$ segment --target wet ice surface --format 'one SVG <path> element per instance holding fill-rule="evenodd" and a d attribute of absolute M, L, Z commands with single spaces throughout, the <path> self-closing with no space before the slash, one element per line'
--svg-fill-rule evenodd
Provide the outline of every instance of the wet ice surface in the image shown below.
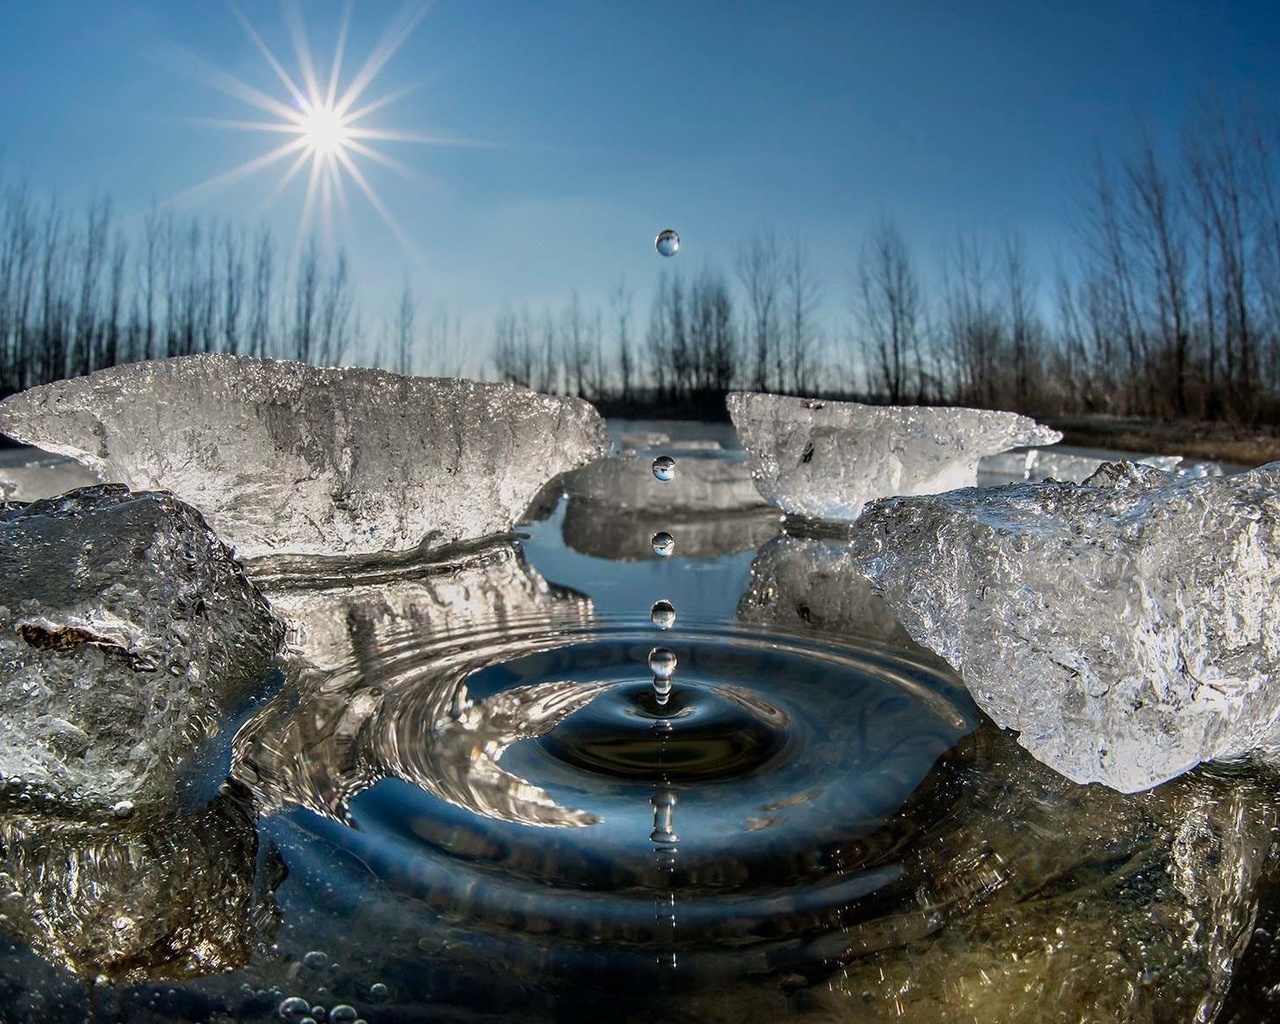
<path fill-rule="evenodd" d="M 302 1004 L 343 1020 L 349 1007 L 372 1024 L 427 1021 L 770 1020 L 967 1022 L 977 1020 L 1251 1021 L 1265 1018 L 1280 962 L 1252 926 L 1275 918 L 1277 780 L 1250 766 L 1207 766 L 1135 797 L 1072 782 L 1041 764 L 974 708 L 942 661 L 916 646 L 858 573 L 850 540 L 763 516 L 759 543 L 685 544 L 685 519 L 671 516 L 672 555 L 642 559 L 581 541 L 574 506 L 615 500 L 619 479 L 601 479 L 609 493 L 551 493 L 518 543 L 452 553 L 449 566 L 372 560 L 272 577 L 265 583 L 289 626 L 288 682 L 236 737 L 233 772 L 264 812 L 251 887 L 236 825 L 228 827 L 226 908 L 181 895 L 190 876 L 203 875 L 198 828 L 175 824 L 170 874 L 140 865 L 151 910 L 135 926 L 179 966 L 208 953 L 201 980 L 164 982 L 165 969 L 140 955 L 131 985 L 89 987 L 0 942 L 5 1021 L 275 1021 Z M 109 852 L 136 839 L 79 839 L 21 864 L 3 928 L 63 965 L 61 950 L 79 942 L 83 977 L 110 938 L 132 876 Z M 670 725 L 648 704 L 651 651 L 661 645 L 676 654 Z M 77 876 L 56 866 L 91 862 L 94 900 L 70 900 Z M 686 451 L 670 484 L 653 480 L 648 451 L 632 463 L 648 487 L 675 487 L 690 458 Z M 667 629 L 649 619 L 660 598 L 678 613 Z M 704 509 L 702 519 L 742 525 L 740 513 Z"/>
<path fill-rule="evenodd" d="M 107 813 L 123 801 L 139 808 L 173 803 L 180 773 L 193 748 L 214 733 L 217 722 L 260 683 L 279 644 L 283 630 L 262 597 L 195 510 L 164 494 L 131 494 L 120 485 L 105 485 L 30 504 L 0 505 L 0 775 L 5 791 L 67 811 Z"/>
<path fill-rule="evenodd" d="M 1150 467 L 1113 463 L 1081 485 L 1029 485 L 882 501 L 870 506 L 853 529 L 850 554 L 912 636 L 957 667 L 981 707 L 999 724 L 1020 732 L 1020 742 L 1044 762 L 1078 782 L 1100 782 L 1129 793 L 1177 776 L 1202 761 L 1280 748 L 1280 504 L 1280 463 L 1232 477 L 1180 480 Z"/>
<path fill-rule="evenodd" d="M 975 484 L 980 459 L 1019 446 L 1053 444 L 1062 434 L 1017 414 L 960 408 L 874 406 L 758 393 L 735 393 L 728 396 L 728 408 L 742 442 L 750 456 L 752 472 L 762 496 L 789 514 L 826 519 L 855 519 L 866 501 L 886 495 L 935 493 Z"/>
<path fill-rule="evenodd" d="M 248 560 L 270 555 L 379 553 L 445 545 L 507 531 L 548 478 L 601 456 L 607 447 L 603 422 L 593 408 L 581 400 L 546 396 L 513 386 L 447 379 L 410 378 L 363 368 L 318 369 L 288 362 L 221 355 L 204 355 L 122 366 L 36 388 L 0 402 L 0 432 L 52 452 L 73 456 L 92 470 L 137 489 L 166 489 L 201 510 L 222 539 Z"/>

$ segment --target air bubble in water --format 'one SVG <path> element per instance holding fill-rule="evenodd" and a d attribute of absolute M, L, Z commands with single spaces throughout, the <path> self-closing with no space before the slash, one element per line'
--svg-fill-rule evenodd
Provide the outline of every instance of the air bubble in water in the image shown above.
<path fill-rule="evenodd" d="M 339 1004 L 330 1011 L 328 1018 L 331 1024 L 351 1024 L 358 1019 L 358 1013 L 353 1006 L 346 1004 Z"/>
<path fill-rule="evenodd" d="M 673 605 L 668 600 L 659 600 L 651 607 L 650 619 L 653 625 L 662 629 L 670 629 L 676 622 L 676 613 Z"/>
<path fill-rule="evenodd" d="M 130 817 L 134 814 L 134 804 L 128 800 L 122 800 L 112 806 L 112 812 L 115 817 L 121 819 L 126 819 Z"/>
<path fill-rule="evenodd" d="M 671 534 L 665 531 L 661 531 L 653 535 L 651 543 L 654 553 L 659 556 L 664 557 L 671 555 L 674 549 L 674 539 Z"/>
<path fill-rule="evenodd" d="M 663 455 L 655 459 L 652 464 L 652 470 L 653 474 L 658 480 L 666 482 L 671 480 L 675 474 L 675 461 L 672 457 Z"/>
<path fill-rule="evenodd" d="M 310 968 L 317 969 L 321 969 L 327 966 L 329 962 L 329 958 L 326 952 L 318 950 L 314 950 L 306 953 L 303 958 L 304 965 Z"/>
<path fill-rule="evenodd" d="M 668 228 L 661 231 L 655 238 L 655 247 L 658 253 L 665 257 L 675 256 L 680 247 L 680 238 L 676 231 Z"/>
<path fill-rule="evenodd" d="M 370 998 L 376 1001 L 382 1002 L 389 998 L 389 989 L 384 983 L 378 982 L 371 985 L 369 991 Z"/>
<path fill-rule="evenodd" d="M 280 1003 L 278 1007 L 278 1015 L 281 1020 L 295 1024 L 310 1016 L 311 1005 L 309 1001 L 300 997 L 289 997 Z"/>

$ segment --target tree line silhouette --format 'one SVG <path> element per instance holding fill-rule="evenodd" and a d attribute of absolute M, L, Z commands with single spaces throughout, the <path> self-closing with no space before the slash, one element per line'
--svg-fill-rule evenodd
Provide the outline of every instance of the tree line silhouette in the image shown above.
<path fill-rule="evenodd" d="M 0 190 L 0 394 L 134 360 L 216 351 L 283 357 L 327 365 L 359 358 L 403 372 L 460 374 L 466 353 L 487 347 L 486 375 L 550 392 L 572 393 L 617 409 L 716 414 L 730 388 L 856 397 L 895 403 L 950 403 L 1054 415 L 1089 413 L 1261 423 L 1280 423 L 1280 131 L 1241 104 L 1203 105 L 1176 156 L 1162 155 L 1146 131 L 1124 158 L 1096 157 L 1089 170 L 1074 252 L 1047 286 L 1032 273 L 1021 236 L 958 235 L 940 254 L 930 287 L 903 232 L 886 216 L 871 228 L 836 287 L 824 289 L 802 242 L 760 231 L 740 243 L 730 268 L 663 269 L 642 324 L 627 284 L 619 280 L 603 306 L 588 306 L 574 291 L 559 308 L 505 308 L 477 338 L 446 305 L 423 319 L 408 281 L 391 315 L 362 319 L 346 255 L 325 256 L 313 241 L 287 259 L 269 229 L 246 230 L 224 221 L 187 219 L 153 208 L 131 231 L 114 222 L 109 200 L 95 200 L 78 216 L 11 180 Z"/>

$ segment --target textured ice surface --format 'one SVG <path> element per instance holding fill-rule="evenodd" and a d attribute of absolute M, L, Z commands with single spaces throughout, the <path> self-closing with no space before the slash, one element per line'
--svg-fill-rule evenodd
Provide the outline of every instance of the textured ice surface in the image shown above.
<path fill-rule="evenodd" d="M 1108 461 L 1115 461 L 1116 456 L 1105 457 L 1080 449 L 1055 447 L 1046 449 L 1036 448 L 1002 453 L 985 457 L 978 463 L 979 482 L 990 476 L 992 483 L 1051 480 L 1081 483 Z M 1183 463 L 1182 456 L 1140 455 L 1125 456 L 1127 461 L 1177 473 Z M 1204 466 L 1204 463 L 1193 463 L 1189 466 Z M 1202 472 L 1188 475 L 1211 475 Z"/>
<path fill-rule="evenodd" d="M 876 406 L 757 393 L 732 393 L 726 403 L 740 439 L 749 454 L 755 483 L 764 497 L 788 513 L 826 519 L 855 519 L 866 501 L 888 495 L 935 493 L 975 484 L 980 459 L 1022 445 L 1053 444 L 1062 434 L 1013 413 L 949 407 L 943 408 Z"/>
<path fill-rule="evenodd" d="M 200 509 L 220 536 L 246 558 L 275 554 L 378 553 L 439 546 L 507 531 L 547 479 L 602 455 L 607 444 L 603 421 L 589 403 L 542 395 L 518 387 L 461 380 L 412 378 L 364 368 L 314 368 L 295 363 L 214 354 L 122 366 L 30 390 L 0 402 L 0 432 L 73 458 L 134 488 L 165 489 Z"/>
<path fill-rule="evenodd" d="M 470 700 L 466 687 L 473 651 L 520 651 L 523 636 L 551 634 L 587 622 L 592 614 L 590 601 L 574 592 L 552 586 L 529 567 L 511 544 L 497 544 L 483 551 L 392 578 L 356 576 L 272 591 L 273 607 L 287 619 L 294 684 L 257 714 L 236 736 L 233 771 L 269 810 L 301 805 L 325 816 L 344 819 L 349 799 L 387 777 L 407 780 L 444 800 L 486 816 L 541 826 L 590 824 L 579 812 L 557 805 L 544 791 L 505 771 L 498 762 L 509 743 L 546 732 L 595 696 L 599 689 L 573 682 L 514 688 L 482 701 Z"/>
<path fill-rule="evenodd" d="M 897 621 L 885 601 L 873 592 L 870 584 L 857 572 L 856 562 L 847 539 L 800 537 L 783 534 L 763 545 L 752 562 L 749 587 L 739 602 L 737 616 L 741 621 L 790 631 L 813 632 L 852 641 L 867 637 L 916 650 L 920 650 Z"/>
<path fill-rule="evenodd" d="M 100 476 L 74 460 L 46 453 L 39 453 L 30 448 L 13 451 L 0 450 L 0 501 L 15 501 L 28 502 L 55 496 L 77 488 L 91 486 L 104 482 Z"/>
<path fill-rule="evenodd" d="M 1099 781 L 1125 792 L 1136 792 L 1178 775 L 1202 761 L 1280 747 L 1280 462 L 1232 477 L 1179 480 L 1153 468 L 1124 463 L 1107 465 L 1082 485 L 1052 483 L 966 490 L 938 496 L 886 499 L 868 507 L 853 532 L 857 563 L 914 638 L 957 667 L 980 706 L 998 723 L 1020 732 L 1020 742 L 1037 757 L 1076 781 Z"/>
<path fill-rule="evenodd" d="M 253 811 L 245 801 L 222 792 L 207 808 L 177 817 L 101 825 L 65 821 L 30 813 L 0 812 L 0 915 L 5 933 L 30 945 L 45 959 L 90 982 L 100 977 L 115 983 L 138 984 L 152 979 L 208 976 L 240 967 L 249 960 L 255 937 L 250 920 L 268 923 L 273 912 L 269 892 L 255 898 L 254 881 L 257 842 Z"/>
<path fill-rule="evenodd" d="M 132 494 L 121 485 L 105 485 L 30 504 L 0 505 L 0 773 L 7 787 L 48 798 L 67 809 L 104 810 L 125 799 L 139 806 L 173 801 L 181 764 L 199 742 L 216 731 L 219 717 L 262 681 L 284 631 L 225 546 L 211 532 L 198 512 L 166 494 Z"/>

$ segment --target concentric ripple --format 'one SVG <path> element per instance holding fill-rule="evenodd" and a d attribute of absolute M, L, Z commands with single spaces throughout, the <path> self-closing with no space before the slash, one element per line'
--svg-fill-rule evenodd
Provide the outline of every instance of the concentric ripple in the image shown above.
<path fill-rule="evenodd" d="M 658 631 L 648 623 L 608 622 L 560 629 L 533 628 L 457 636 L 434 646 L 407 634 L 384 646 L 381 660 L 313 681 L 299 704 L 282 698 L 238 736 L 235 771 L 271 809 L 306 808 L 300 826 L 353 856 L 402 894 L 474 939 L 482 935 L 505 951 L 536 946 L 539 965 L 575 969 L 604 960 L 634 982 L 644 983 L 642 964 L 708 963 L 719 954 L 756 950 L 755 969 L 782 969 L 828 955 L 822 937 L 911 894 L 893 890 L 903 880 L 901 849 L 928 822 L 898 813 L 918 792 L 936 761 L 977 725 L 968 697 L 927 664 L 890 647 L 820 645 L 798 637 L 709 624 Z M 654 695 L 648 660 L 657 636 L 679 661 L 665 706 Z"/>

